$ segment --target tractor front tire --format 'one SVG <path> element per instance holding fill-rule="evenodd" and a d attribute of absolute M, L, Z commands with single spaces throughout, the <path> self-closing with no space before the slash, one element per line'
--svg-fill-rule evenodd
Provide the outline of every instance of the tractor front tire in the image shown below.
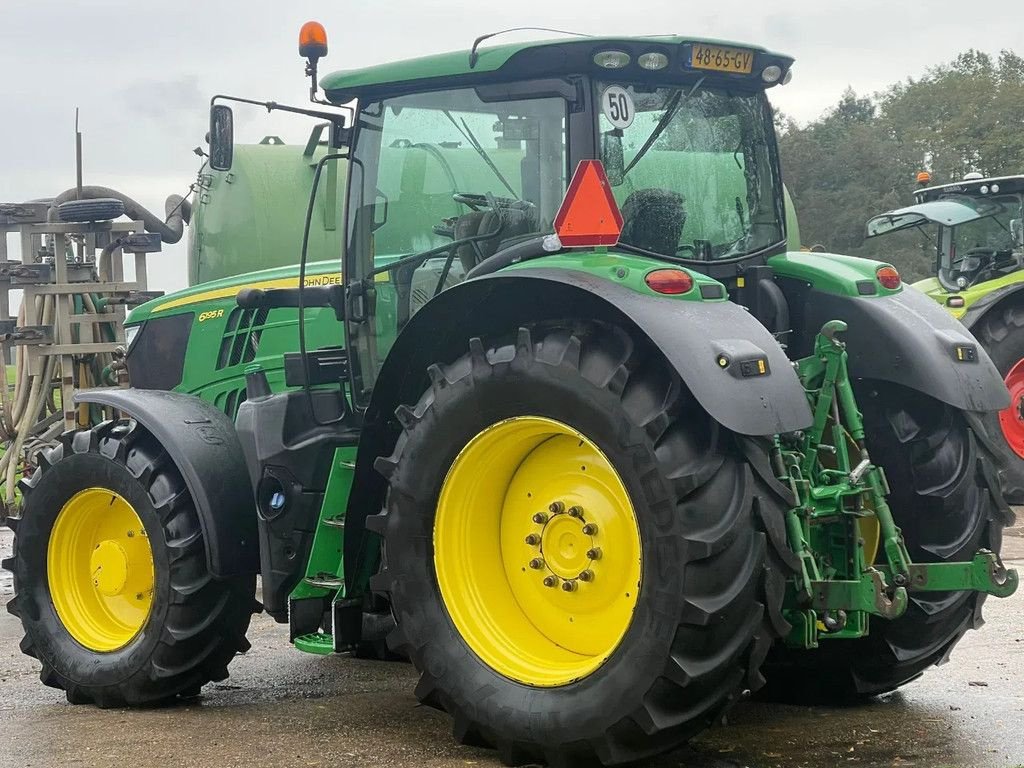
<path fill-rule="evenodd" d="M 377 467 L 390 481 L 384 511 L 367 522 L 384 537 L 384 568 L 371 584 L 389 598 L 397 624 L 388 644 L 409 657 L 421 674 L 416 697 L 454 717 L 454 736 L 463 743 L 495 747 L 506 765 L 540 760 L 555 765 L 628 762 L 672 748 L 714 723 L 740 696 L 764 683 L 758 668 L 773 641 L 788 630 L 780 612 L 786 574 L 772 543 L 785 546 L 781 500 L 740 450 L 739 441 L 705 413 L 661 355 L 613 326 L 527 329 L 487 349 L 479 338 L 471 339 L 469 353 L 447 366 L 430 366 L 431 384 L 414 407 L 397 409 L 403 429 L 392 455 L 378 459 Z"/>
<path fill-rule="evenodd" d="M 857 389 L 858 405 L 863 409 L 868 449 L 874 462 L 884 468 L 890 488 L 888 502 L 912 560 L 921 563 L 969 561 L 980 548 L 1000 551 L 1003 526 L 1012 521 L 1012 514 L 1001 500 L 991 457 L 987 456 L 961 412 L 912 390 L 884 383 L 870 383 Z M 869 636 L 853 640 L 822 639 L 817 650 L 797 650 L 777 646 L 768 659 L 764 697 L 794 703 L 846 703 L 888 692 L 914 680 L 931 666 L 944 663 L 965 632 L 981 625 L 985 594 L 966 592 L 911 593 L 906 614 L 894 620 L 871 617 Z M 881 549 L 876 559 L 885 562 Z"/>
<path fill-rule="evenodd" d="M 971 329 L 994 363 L 1010 392 L 1012 404 L 1004 411 L 985 414 L 982 418 L 993 445 L 1003 494 L 1009 504 L 1024 504 L 1024 305 L 1011 303 L 991 309 Z"/>
<path fill-rule="evenodd" d="M 248 650 L 245 634 L 255 608 L 255 576 L 216 580 L 208 570 L 203 534 L 194 502 L 174 462 L 151 434 L 134 422 L 119 421 L 64 435 L 60 445 L 40 457 L 38 470 L 20 485 L 24 498 L 20 516 L 8 519 L 15 533 L 13 558 L 2 565 L 14 573 L 15 595 L 7 609 L 20 618 L 25 632 L 20 650 L 42 662 L 41 682 L 65 691 L 69 703 L 92 703 L 102 708 L 152 704 L 199 694 L 202 684 L 227 678 L 227 666 L 236 653 Z"/>

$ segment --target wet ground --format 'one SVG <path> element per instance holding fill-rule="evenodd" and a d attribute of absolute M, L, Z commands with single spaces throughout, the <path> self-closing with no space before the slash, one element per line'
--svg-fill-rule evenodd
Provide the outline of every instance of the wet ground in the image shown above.
<path fill-rule="evenodd" d="M 262 615 L 254 620 L 251 652 L 233 662 L 228 682 L 207 687 L 202 698 L 192 705 L 145 711 L 106 711 L 68 705 L 61 694 L 38 684 L 38 662 L 19 654 L 20 624 L 0 610 L 0 767 L 113 766 L 251 768 L 379 766 L 421 767 L 498 766 L 494 753 L 455 745 L 446 715 L 417 705 L 412 693 L 416 675 L 409 665 L 307 656 L 290 648 L 285 630 Z M 1024 598 L 1019 594 L 1008 600 L 990 600 L 986 608 L 987 625 L 961 642 L 948 665 L 933 670 L 902 691 L 860 707 L 833 709 L 743 703 L 734 710 L 728 725 L 711 730 L 690 746 L 649 763 L 650 768 L 689 766 L 697 768 L 829 768 L 847 766 L 858 768 L 1000 768 L 1024 766 Z M 1007 540 L 1003 555 L 1024 569 L 1024 529 L 1017 528 Z M 0 571 L 0 606 L 10 597 L 9 574 Z M 10 555 L 10 533 L 0 532 L 0 557 Z"/>

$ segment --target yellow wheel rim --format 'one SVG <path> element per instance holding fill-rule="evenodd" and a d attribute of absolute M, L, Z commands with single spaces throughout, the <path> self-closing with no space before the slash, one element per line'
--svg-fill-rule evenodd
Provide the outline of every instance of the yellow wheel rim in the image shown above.
<path fill-rule="evenodd" d="M 439 588 L 446 608 L 463 639 L 483 662 L 505 677 L 536 687 L 560 686 L 590 675 L 611 656 L 629 627 L 637 601 L 642 575 L 640 536 L 636 516 L 627 491 L 611 462 L 590 439 L 568 425 L 544 417 L 522 416 L 495 423 L 475 436 L 460 452 L 445 479 L 440 494 L 433 534 L 435 566 Z"/>
<path fill-rule="evenodd" d="M 79 644 L 93 651 L 108 652 L 122 648 L 132 641 L 146 623 L 153 605 L 154 571 L 152 551 L 144 526 L 134 509 L 122 496 L 108 489 L 90 488 L 74 495 L 61 509 L 54 524 L 48 545 L 47 576 L 52 602 L 59 618 L 66 629 Z"/>

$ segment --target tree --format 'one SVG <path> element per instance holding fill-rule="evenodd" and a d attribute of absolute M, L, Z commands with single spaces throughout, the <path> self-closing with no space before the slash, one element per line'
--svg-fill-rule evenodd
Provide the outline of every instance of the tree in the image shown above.
<path fill-rule="evenodd" d="M 865 222 L 877 213 L 911 204 L 916 172 L 929 169 L 936 183 L 946 183 L 975 170 L 990 176 L 1024 173 L 1024 58 L 1005 50 L 996 59 L 971 49 L 948 63 L 929 69 L 923 77 L 894 84 L 874 97 L 860 96 L 847 87 L 836 104 L 819 119 L 804 126 L 778 115 L 780 152 L 786 181 L 797 209 L 804 245 L 823 244 L 828 250 L 878 258 L 894 263 L 908 281 L 933 274 L 934 248 L 917 233 L 866 240 Z"/>

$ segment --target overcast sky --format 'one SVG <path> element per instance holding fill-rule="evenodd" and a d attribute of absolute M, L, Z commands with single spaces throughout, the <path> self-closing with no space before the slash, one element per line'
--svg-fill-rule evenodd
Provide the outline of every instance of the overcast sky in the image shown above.
<path fill-rule="evenodd" d="M 0 0 L 0 203 L 54 195 L 74 184 L 74 108 L 82 108 L 86 183 L 114 186 L 161 213 L 166 195 L 184 192 L 198 167 L 191 150 L 204 140 L 209 97 L 217 92 L 303 104 L 307 88 L 295 47 L 301 23 L 315 17 L 327 26 L 331 53 L 321 64 L 322 72 L 467 47 L 477 35 L 507 27 L 538 25 L 595 34 L 676 34 L 731 39 L 758 44 L 795 56 L 794 81 L 770 92 L 775 106 L 801 121 L 812 120 L 834 103 L 848 84 L 860 93 L 872 93 L 972 47 L 995 53 L 1007 47 L 1024 53 L 1024 16 L 1017 1 L 989 0 L 974 7 L 960 0 L 836 2 L 832 0 L 739 1 L 631 0 L 617 4 L 603 0 L 519 0 L 509 3 L 408 0 L 332 3 L 307 0 L 178 0 L 172 3 L 143 0 Z M 185 285 L 184 248 L 177 245 L 152 258 L 151 286 L 170 291 Z"/>

